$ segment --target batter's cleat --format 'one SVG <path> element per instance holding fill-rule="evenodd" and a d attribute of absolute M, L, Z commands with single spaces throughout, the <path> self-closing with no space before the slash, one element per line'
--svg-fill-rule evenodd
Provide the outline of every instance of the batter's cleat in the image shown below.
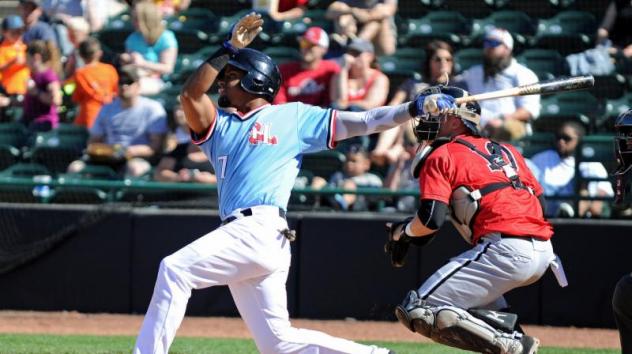
<path fill-rule="evenodd" d="M 536 353 L 540 343 L 539 339 L 536 338 L 531 336 L 525 335 L 523 335 L 520 341 L 523 348 L 522 353 L 520 354 L 534 354 Z"/>

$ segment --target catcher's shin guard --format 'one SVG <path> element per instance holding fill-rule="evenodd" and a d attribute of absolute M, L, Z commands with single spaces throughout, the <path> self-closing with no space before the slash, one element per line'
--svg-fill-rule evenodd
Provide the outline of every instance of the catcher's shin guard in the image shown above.
<path fill-rule="evenodd" d="M 523 350 L 527 353 L 534 353 L 539 343 L 536 338 L 524 336 L 516 332 L 506 333 L 498 330 L 481 320 L 476 318 L 465 310 L 451 306 L 434 306 L 421 299 L 415 291 L 410 291 L 403 303 L 396 308 L 395 313 L 399 321 L 410 330 L 418 333 L 439 343 L 466 350 L 484 353 L 501 354 L 522 354 Z M 523 347 L 523 341 L 527 344 Z"/>

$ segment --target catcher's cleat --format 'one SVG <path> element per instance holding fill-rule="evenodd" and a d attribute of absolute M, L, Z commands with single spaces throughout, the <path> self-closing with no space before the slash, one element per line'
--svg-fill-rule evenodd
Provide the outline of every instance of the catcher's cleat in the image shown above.
<path fill-rule="evenodd" d="M 540 342 L 537 338 L 530 336 L 526 335 L 522 336 L 520 343 L 521 342 L 523 349 L 521 354 L 533 354 L 537 353 L 537 348 L 538 350 Z"/>
<path fill-rule="evenodd" d="M 401 305 L 398 305 L 395 310 L 395 314 L 399 322 L 402 324 L 412 332 L 416 332 L 415 331 L 412 325 L 412 321 L 409 315 L 407 310 Z"/>

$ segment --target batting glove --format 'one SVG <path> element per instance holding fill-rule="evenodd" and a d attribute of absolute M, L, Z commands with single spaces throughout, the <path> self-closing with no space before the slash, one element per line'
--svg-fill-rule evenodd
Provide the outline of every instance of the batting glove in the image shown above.
<path fill-rule="evenodd" d="M 414 116 L 420 116 L 425 114 L 429 114 L 436 115 L 442 112 L 451 108 L 457 108 L 454 97 L 446 94 L 432 94 L 430 95 L 421 95 L 417 96 L 413 102 L 411 102 L 412 107 L 411 114 Z"/>

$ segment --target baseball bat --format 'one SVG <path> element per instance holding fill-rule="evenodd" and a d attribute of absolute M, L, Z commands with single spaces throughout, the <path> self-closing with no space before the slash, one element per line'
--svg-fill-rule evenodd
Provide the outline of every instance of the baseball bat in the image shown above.
<path fill-rule="evenodd" d="M 459 104 L 474 101 L 480 101 L 505 97 L 530 95 L 539 94 L 550 94 L 560 92 L 579 90 L 589 88 L 594 86 L 594 78 L 591 74 L 587 76 L 579 76 L 559 78 L 531 84 L 490 92 L 474 95 L 456 98 L 456 103 Z"/>

